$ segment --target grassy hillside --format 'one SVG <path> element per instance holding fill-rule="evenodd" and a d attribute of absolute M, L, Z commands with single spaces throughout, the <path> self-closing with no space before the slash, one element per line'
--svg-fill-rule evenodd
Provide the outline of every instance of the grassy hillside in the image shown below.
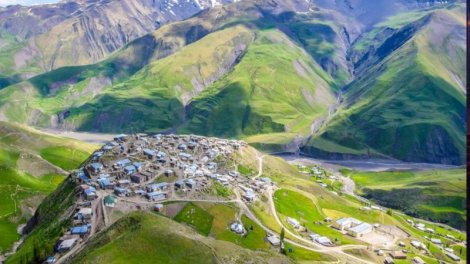
<path fill-rule="evenodd" d="M 304 52 L 278 30 L 264 30 L 257 33 L 257 38 L 248 48 L 242 59 L 231 72 L 215 83 L 194 99 L 189 106 L 188 121 L 182 131 L 190 131 L 200 134 L 229 136 L 236 136 L 242 134 L 248 135 L 287 131 L 306 134 L 309 130 L 310 123 L 327 110 L 326 105 L 334 100 L 330 86 L 332 80 L 315 62 L 305 56 Z"/>
<path fill-rule="evenodd" d="M 327 188 L 320 187 L 315 178 L 298 172 L 297 168 L 288 164 L 280 158 L 269 156 L 265 156 L 263 160 L 263 175 L 271 178 L 280 187 L 274 194 L 273 200 L 280 219 L 292 232 L 305 236 L 309 233 L 295 230 L 287 223 L 286 218 L 293 217 L 310 230 L 326 236 L 338 244 L 358 244 L 365 243 L 347 235 L 343 235 L 331 228 L 323 221 L 327 216 L 334 220 L 343 217 L 352 217 L 372 224 L 377 223 L 381 225 L 395 225 L 408 233 L 409 237 L 399 240 L 408 244 L 413 239 L 424 241 L 429 234 L 418 230 L 410 226 L 405 220 L 412 217 L 404 217 L 396 213 L 388 214 L 384 212 L 373 210 L 364 210 L 364 203 L 337 190 L 335 194 Z M 267 197 L 262 197 L 250 206 L 255 215 L 267 226 L 271 229 L 280 232 L 281 228 L 273 218 L 273 214 L 269 207 Z M 432 253 L 432 258 L 424 256 L 417 250 L 407 247 L 409 251 L 408 262 L 416 255 L 427 259 L 431 263 L 438 263 L 438 259 L 446 261 L 450 261 L 435 244 L 430 243 L 428 247 Z M 435 228 L 437 236 L 442 239 L 443 243 L 454 244 L 444 236 L 448 234 L 461 239 L 465 239 L 465 233 L 453 230 L 436 225 L 426 223 L 427 227 Z M 246 150 L 239 160 L 246 168 L 256 168 L 254 155 L 250 150 Z M 457 181 L 462 178 L 462 170 L 453 172 L 451 177 Z M 432 177 L 440 179 L 438 185 L 445 184 L 446 178 L 441 174 Z M 418 174 L 418 179 L 429 178 L 426 174 Z M 309 256 L 309 260 L 319 260 L 318 257 Z M 302 254 L 298 254 L 299 259 L 293 258 L 300 261 Z M 329 257 L 321 254 L 322 259 Z M 458 195 L 462 195 L 465 191 L 460 191 Z M 466 183 L 459 182 L 460 187 Z M 300 251 L 294 247 L 294 252 Z M 378 184 L 381 181 L 375 178 Z M 427 188 L 425 185 L 418 188 Z M 420 222 L 419 218 L 413 221 Z M 459 187 L 454 185 L 454 190 Z M 404 180 L 399 184 L 405 184 Z M 285 236 L 289 238 L 289 234 Z"/>
<path fill-rule="evenodd" d="M 9 87 L 0 91 L 0 111 L 6 119 L 43 127 L 55 127 L 90 131 L 117 132 L 148 131 L 153 132 L 169 130 L 202 134 L 235 137 L 288 132 L 292 140 L 296 135 L 307 135 L 314 120 L 325 114 L 334 97 L 333 93 L 348 77 L 345 67 L 345 50 L 340 33 L 345 22 L 332 16 L 321 17 L 321 13 L 279 15 L 280 10 L 288 13 L 297 8 L 286 1 L 279 1 L 279 6 L 273 6 L 265 1 L 258 1 L 254 4 L 246 1 L 209 10 L 187 20 L 166 25 L 153 33 L 133 41 L 102 62 L 90 65 L 60 68 Z M 254 142 L 273 144 L 269 142 Z"/>
<path fill-rule="evenodd" d="M 135 212 L 120 219 L 109 228 L 101 235 L 92 239 L 77 257 L 73 259 L 70 263 L 95 263 L 99 262 L 114 263 L 180 263 L 184 262 L 199 263 L 244 263 L 248 262 L 265 263 L 284 263 L 289 262 L 286 258 L 274 253 L 247 250 L 232 243 L 207 238 L 198 234 L 190 228 L 158 215 L 140 212 Z"/>
<path fill-rule="evenodd" d="M 461 8 L 444 11 L 440 10 L 430 13 L 419 20 L 402 27 L 379 46 L 373 54 L 367 54 L 361 63 L 359 75 L 345 90 L 343 103 L 339 110 L 310 141 L 303 151 L 310 153 L 316 153 L 324 150 L 319 142 L 329 142 L 343 146 L 354 151 L 345 151 L 349 154 L 356 152 L 370 156 L 381 154 L 402 160 L 454 164 L 463 164 L 465 157 L 465 112 L 466 106 L 463 82 L 466 76 L 464 63 L 465 45 L 461 37 L 465 26 L 459 17 L 464 14 Z"/>
<path fill-rule="evenodd" d="M 111 215 L 117 221 L 92 239 L 70 263 L 131 263 L 138 261 L 145 263 L 167 262 L 170 257 L 179 261 L 201 261 L 205 263 L 219 262 L 228 263 L 244 263 L 251 261 L 258 263 L 286 263 L 288 259 L 277 254 L 277 250 L 270 247 L 265 239 L 266 233 L 258 224 L 245 216 L 235 203 L 219 204 L 208 202 L 168 202 L 162 213 L 165 217 L 155 213 L 138 211 L 130 214 L 119 212 Z M 286 222 L 286 217 L 293 217 L 297 219 L 310 230 L 326 236 L 336 243 L 341 245 L 365 243 L 328 227 L 323 218 L 329 217 L 335 220 L 342 217 L 353 217 L 372 224 L 395 225 L 410 235 L 399 240 L 407 244 L 413 239 L 424 241 L 428 233 L 422 232 L 410 226 L 405 220 L 409 218 L 395 213 L 388 214 L 378 210 L 364 210 L 364 203 L 336 189 L 336 193 L 320 186 L 315 179 L 299 172 L 296 167 L 288 164 L 280 158 L 267 155 L 263 159 L 263 175 L 271 178 L 279 188 L 274 194 L 273 200 L 278 216 L 291 232 L 305 237 L 310 233 L 292 229 Z M 77 187 L 69 177 L 39 208 L 38 212 L 32 220 L 36 225 L 17 253 L 8 259 L 7 263 L 20 263 L 25 260 L 32 260 L 35 256 L 44 257 L 52 251 L 52 247 L 71 217 L 72 210 L 67 210 L 75 198 L 74 194 Z M 292 261 L 298 262 L 319 261 L 346 261 L 345 256 L 310 251 L 287 243 L 287 257 Z M 249 204 L 250 209 L 262 223 L 270 229 L 280 233 L 281 228 L 273 216 L 266 196 L 262 196 L 253 203 Z M 247 170 L 257 172 L 256 149 L 247 148 L 233 160 Z M 438 237 L 446 244 L 453 244 L 445 235 L 451 235 L 459 239 L 465 239 L 466 234 L 433 224 L 426 223 L 427 227 L 434 228 Z M 239 236 L 229 230 L 229 226 L 238 216 L 248 231 L 247 236 Z M 438 247 L 430 243 L 428 247 L 432 253 L 428 257 L 429 263 L 437 263 L 437 259 L 450 261 Z M 422 252 L 409 247 L 409 256 L 423 256 Z M 368 252 L 355 252 L 366 257 Z M 298 240 L 287 233 L 286 238 Z M 404 180 L 397 183 L 403 185 L 408 183 Z M 441 178 L 435 175 L 434 179 Z M 417 175 L 422 178 L 427 176 Z"/>
<path fill-rule="evenodd" d="M 51 192 L 64 180 L 68 170 L 75 168 L 88 157 L 95 147 L 82 142 L 51 136 L 26 127 L 0 122 L 0 221 L 0 228 L 4 235 L 0 242 L 0 252 L 8 251 L 14 242 L 20 238 L 17 232 L 18 225 L 26 222 L 44 197 Z"/>
<path fill-rule="evenodd" d="M 422 172 L 373 172 L 343 171 L 345 174 L 350 176 L 355 182 L 359 190 L 359 194 L 376 201 L 385 206 L 395 208 L 403 211 L 408 214 L 438 222 L 442 222 L 459 229 L 466 230 L 466 170 L 462 169 L 455 170 L 428 171 Z"/>

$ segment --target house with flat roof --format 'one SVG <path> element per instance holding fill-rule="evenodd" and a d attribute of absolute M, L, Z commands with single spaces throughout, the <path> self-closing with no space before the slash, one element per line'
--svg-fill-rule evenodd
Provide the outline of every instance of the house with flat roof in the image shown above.
<path fill-rule="evenodd" d="M 354 237 L 361 237 L 364 235 L 373 231 L 373 226 L 367 223 L 362 223 L 358 225 L 353 227 L 352 227 L 348 230 L 348 234 Z"/>
<path fill-rule="evenodd" d="M 396 251 L 393 251 L 389 253 L 390 257 L 392 257 L 394 259 L 406 259 L 407 257 L 407 255 L 406 254 L 399 250 L 394 250 Z"/>
<path fill-rule="evenodd" d="M 59 240 L 55 248 L 57 250 L 55 251 L 60 253 L 65 252 L 69 250 L 74 246 L 75 246 L 76 242 L 77 242 L 77 238 L 69 238 L 71 239 Z"/>
<path fill-rule="evenodd" d="M 156 157 L 157 153 L 158 152 L 152 149 L 143 149 L 143 152 L 146 157 L 147 155 L 147 158 L 152 159 Z"/>
<path fill-rule="evenodd" d="M 80 208 L 76 215 L 76 218 L 79 219 L 91 219 L 92 215 L 93 215 L 92 208 L 86 207 L 82 207 L 84 208 Z"/>
<path fill-rule="evenodd" d="M 447 252 L 446 250 L 445 255 L 453 260 L 458 262 L 459 260 L 460 262 L 460 257 L 451 252 Z"/>
<path fill-rule="evenodd" d="M 101 189 L 112 189 L 114 188 L 114 184 L 108 179 L 110 178 L 101 178 L 97 180 L 98 184 L 99 185 Z"/>
<path fill-rule="evenodd" d="M 281 241 L 280 241 L 279 237 L 278 237 L 274 235 L 270 235 L 272 236 L 268 236 L 267 239 L 270 244 L 274 246 L 279 246 Z"/>
<path fill-rule="evenodd" d="M 343 218 L 339 219 L 334 222 L 333 222 L 332 226 L 337 229 L 342 231 L 353 227 L 361 224 L 362 222 L 354 218 L 349 217 L 347 218 Z"/>
<path fill-rule="evenodd" d="M 186 186 L 189 186 L 187 187 L 192 188 L 196 186 L 196 181 L 195 181 L 192 179 L 187 179 L 186 182 Z"/>
<path fill-rule="evenodd" d="M 300 228 L 300 225 L 299 221 L 293 218 L 287 217 L 287 222 L 291 225 L 296 229 Z"/>
<path fill-rule="evenodd" d="M 169 185 L 170 184 L 166 182 L 162 182 L 160 183 L 156 183 L 148 185 L 146 189 L 148 191 L 146 192 L 151 192 L 162 191 L 168 189 Z"/>
<path fill-rule="evenodd" d="M 128 189 L 119 187 L 117 187 L 114 189 L 114 193 L 119 196 L 126 196 L 124 195 L 128 194 Z"/>
<path fill-rule="evenodd" d="M 333 244 L 331 240 L 328 238 L 323 236 L 321 236 L 317 238 L 316 237 L 315 241 L 320 244 L 326 246 L 331 246 Z"/>
<path fill-rule="evenodd" d="M 156 191 L 158 192 L 148 192 L 146 195 L 147 198 L 152 201 L 158 201 L 166 199 L 167 193 Z"/>
<path fill-rule="evenodd" d="M 124 159 L 117 161 L 114 165 L 115 168 L 123 168 L 132 164 L 131 160 L 130 160 L 126 158 L 127 159 Z"/>
<path fill-rule="evenodd" d="M 96 151 L 98 152 L 94 152 L 92 156 L 93 160 L 97 160 L 105 153 L 102 151 Z"/>
<path fill-rule="evenodd" d="M 249 201 L 254 201 L 256 197 L 256 194 L 250 189 L 251 190 L 247 190 L 243 195 L 243 197 L 246 201 L 251 202 Z"/>
<path fill-rule="evenodd" d="M 177 180 L 174 184 L 174 185 L 176 189 L 180 189 L 184 187 L 185 185 L 184 181 L 182 180 Z"/>
<path fill-rule="evenodd" d="M 141 183 L 142 183 L 148 180 L 145 176 L 139 173 L 136 173 L 130 176 L 130 178 L 131 182 L 140 184 Z"/>
<path fill-rule="evenodd" d="M 426 264 L 426 262 L 419 257 L 417 256 L 416 256 L 412 259 L 412 263 L 415 264 Z"/>
<path fill-rule="evenodd" d="M 103 165 L 101 163 L 95 162 L 96 163 L 91 163 L 89 168 L 90 168 L 93 173 L 98 173 L 102 171 L 103 169 Z"/>
<path fill-rule="evenodd" d="M 94 200 L 96 197 L 96 189 L 94 187 L 90 186 L 88 188 L 84 190 L 84 193 L 86 200 Z"/>
<path fill-rule="evenodd" d="M 124 168 L 124 172 L 128 175 L 129 175 L 133 174 L 138 171 L 136 170 L 135 166 L 131 165 L 129 165 Z"/>
<path fill-rule="evenodd" d="M 87 234 L 89 230 L 87 225 L 84 225 L 80 226 L 72 227 L 70 231 L 72 233 L 70 234 L 83 235 Z"/>

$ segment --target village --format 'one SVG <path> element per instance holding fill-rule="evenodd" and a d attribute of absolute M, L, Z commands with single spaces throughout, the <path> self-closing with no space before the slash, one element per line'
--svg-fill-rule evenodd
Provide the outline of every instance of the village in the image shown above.
<path fill-rule="evenodd" d="M 212 202 L 216 203 L 235 202 L 252 219 L 267 232 L 265 239 L 274 249 L 283 248 L 284 243 L 280 235 L 266 227 L 250 212 L 249 205 L 254 203 L 262 197 L 272 197 L 274 192 L 278 187 L 271 179 L 262 175 L 261 160 L 259 174 L 251 178 L 240 174 L 232 157 L 247 146 L 244 141 L 213 138 L 190 135 L 158 135 L 137 134 L 133 135 L 119 135 L 93 153 L 83 166 L 72 174 L 78 186 L 77 195 L 72 224 L 57 242 L 55 247 L 56 255 L 48 257 L 47 263 L 56 263 L 79 251 L 90 237 L 109 225 L 108 209 L 117 208 L 123 212 L 137 210 L 149 210 L 161 213 L 170 202 Z M 361 221 L 352 217 L 340 217 L 333 219 L 328 217 L 323 220 L 327 227 L 346 236 L 376 247 L 375 254 L 384 258 L 383 263 L 390 263 L 407 258 L 407 251 L 403 242 L 409 235 L 399 228 Z M 307 230 L 299 220 L 292 217 L 287 217 L 285 227 L 298 240 L 310 243 L 308 247 L 320 251 L 344 254 L 333 236 Z M 313 176 L 318 185 L 337 195 L 336 189 L 330 187 L 339 179 L 317 166 L 309 167 L 298 165 L 299 172 Z M 237 217 L 227 228 L 241 237 L 247 233 L 247 229 Z M 457 262 L 461 259 L 449 248 L 444 248 L 440 240 L 434 236 L 428 241 L 439 246 L 447 256 Z M 412 239 L 410 245 L 427 254 L 429 253 L 424 242 Z M 407 220 L 412 227 L 432 234 L 435 231 L 422 224 Z M 370 204 L 363 207 L 363 211 L 386 211 L 382 207 Z M 415 256 L 412 263 L 425 263 L 419 256 Z M 228 191 L 232 194 L 224 196 L 213 190 Z M 291 245 L 295 241 L 288 240 Z M 275 219 L 282 225 L 281 220 Z"/>
<path fill-rule="evenodd" d="M 218 201 L 225 198 L 212 195 L 208 192 L 215 185 L 219 188 L 236 189 L 244 202 L 252 202 L 269 186 L 274 186 L 270 179 L 265 177 L 254 179 L 244 177 L 227 163 L 232 155 L 238 151 L 247 144 L 242 141 L 202 137 L 191 135 L 154 135 L 138 134 L 133 136 L 119 135 L 93 154 L 85 165 L 76 172 L 74 176 L 79 188 L 78 199 L 72 227 L 59 239 L 54 250 L 60 255 L 50 257 L 47 263 L 54 263 L 60 256 L 65 254 L 102 228 L 107 217 L 105 209 L 100 207 L 112 207 L 119 206 L 119 201 L 131 202 L 136 204 L 136 208 L 146 205 L 156 211 L 161 211 L 164 206 L 163 202 L 173 201 L 212 200 Z M 237 234 L 243 234 L 245 229 L 236 218 L 230 229 Z"/>

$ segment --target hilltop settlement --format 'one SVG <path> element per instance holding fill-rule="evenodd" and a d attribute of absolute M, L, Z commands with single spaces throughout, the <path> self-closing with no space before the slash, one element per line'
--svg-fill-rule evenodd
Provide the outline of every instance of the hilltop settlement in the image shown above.
<path fill-rule="evenodd" d="M 455 252 L 451 245 L 466 248 L 466 243 L 441 230 L 435 233 L 434 225 L 407 218 L 407 226 L 384 221 L 386 209 L 364 200 L 359 214 L 339 214 L 331 217 L 321 214 L 312 222 L 306 222 L 305 217 L 310 211 L 298 211 L 280 216 L 278 211 L 283 199 L 289 195 L 282 181 L 274 182 L 275 175 L 263 176 L 263 156 L 259 155 L 251 161 L 258 164 L 258 172 L 251 171 L 249 175 L 241 174 L 237 159 L 248 145 L 243 141 L 189 135 L 135 134 L 131 135 L 119 135 L 96 151 L 71 176 L 76 185 L 76 200 L 71 210 L 74 218 L 55 244 L 55 255 L 49 256 L 46 263 L 66 263 L 85 246 L 86 242 L 96 233 L 106 229 L 113 221 L 112 212 L 117 211 L 125 213 L 137 210 L 149 210 L 168 216 L 177 203 L 200 202 L 234 204 L 240 209 L 226 229 L 241 237 L 249 233 L 254 224 L 263 230 L 264 241 L 275 251 L 283 250 L 292 253 L 292 245 L 310 250 L 332 254 L 347 260 L 353 259 L 355 263 L 398 263 L 411 258 L 413 263 L 425 263 L 419 256 L 430 257 L 437 254 L 454 263 L 461 262 L 461 252 Z M 312 178 L 308 181 L 320 187 L 316 191 L 321 199 L 328 194 L 339 202 L 341 191 L 334 186 L 340 178 L 317 166 L 309 167 L 298 164 L 298 172 Z M 284 240 L 282 233 L 269 227 L 252 210 L 262 203 L 273 212 L 273 220 L 290 236 Z M 348 249 L 367 250 L 374 260 L 365 262 L 360 258 L 348 253 Z M 253 223 L 245 226 L 241 218 L 244 213 Z M 304 210 L 299 205 L 291 203 L 286 206 Z M 424 232 L 417 237 L 414 232 Z M 365 219 L 361 214 L 370 216 Z"/>
<path fill-rule="evenodd" d="M 68 232 L 63 235 L 56 244 L 55 251 L 61 256 L 83 242 L 90 236 L 104 226 L 107 220 L 106 211 L 102 206 L 109 207 L 119 206 L 117 201 L 151 206 L 156 211 L 160 211 L 164 206 L 163 202 L 174 201 L 206 201 L 225 199 L 210 193 L 211 188 L 224 188 L 236 191 L 244 202 L 251 202 L 257 199 L 258 194 L 273 184 L 269 178 L 254 178 L 240 177 L 240 173 L 233 168 L 229 167 L 231 156 L 247 144 L 242 141 L 203 137 L 191 135 L 154 135 L 138 134 L 133 136 L 119 135 L 93 154 L 83 167 L 74 173 L 75 180 L 79 185 L 79 190 L 74 221 Z M 231 230 L 238 234 L 244 234 L 244 228 L 238 220 L 231 225 Z M 57 258 L 51 256 L 50 263 L 54 262 Z"/>

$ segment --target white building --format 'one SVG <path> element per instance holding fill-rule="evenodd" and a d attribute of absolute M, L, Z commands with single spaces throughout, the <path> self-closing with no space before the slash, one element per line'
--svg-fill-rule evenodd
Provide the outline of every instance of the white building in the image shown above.
<path fill-rule="evenodd" d="M 358 225 L 349 229 L 348 232 L 348 234 L 354 237 L 361 237 L 364 235 L 373 231 L 373 226 L 367 223 L 362 223 Z"/>
<path fill-rule="evenodd" d="M 361 221 L 354 218 L 352 218 L 348 217 L 350 218 L 343 218 L 336 220 L 338 221 L 333 222 L 333 227 L 339 230 L 343 231 L 358 225 L 362 224 L 362 222 Z"/>
<path fill-rule="evenodd" d="M 288 217 L 287 220 L 287 222 L 291 225 L 296 229 L 300 228 L 300 224 L 298 220 Z"/>

